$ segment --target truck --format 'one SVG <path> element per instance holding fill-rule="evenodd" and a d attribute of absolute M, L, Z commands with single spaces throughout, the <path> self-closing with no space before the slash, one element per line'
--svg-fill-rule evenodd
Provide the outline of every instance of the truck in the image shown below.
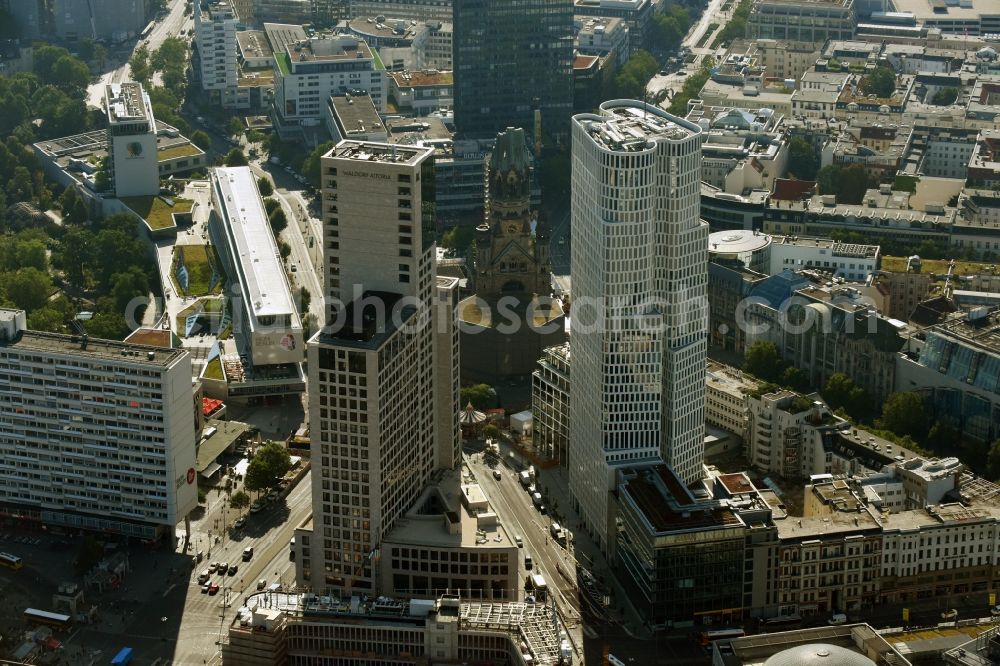
<path fill-rule="evenodd" d="M 538 507 L 542 505 L 543 501 L 542 495 L 537 492 L 532 493 L 532 501 L 535 506 Z"/>
<path fill-rule="evenodd" d="M 519 472 L 518 476 L 522 487 L 527 488 L 531 483 L 531 477 L 526 469 L 525 471 Z"/>

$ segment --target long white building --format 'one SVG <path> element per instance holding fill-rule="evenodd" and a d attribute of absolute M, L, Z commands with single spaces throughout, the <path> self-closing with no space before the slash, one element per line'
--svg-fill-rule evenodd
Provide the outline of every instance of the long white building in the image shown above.
<path fill-rule="evenodd" d="M 276 242 L 254 176 L 249 167 L 220 167 L 212 170 L 210 179 L 213 208 L 210 224 L 210 232 L 231 279 L 239 285 L 230 285 L 234 337 L 246 366 L 257 366 L 301 363 L 304 358 L 303 332 L 299 314 L 294 303 Z"/>
<path fill-rule="evenodd" d="M 572 121 L 573 182 L 571 199 L 574 235 L 571 260 L 574 296 L 572 324 L 573 366 L 570 407 L 570 439 L 574 450 L 570 467 L 570 488 L 589 528 L 604 548 L 608 545 L 608 492 L 614 485 L 614 467 L 662 457 L 686 484 L 701 478 L 704 444 L 707 272 L 708 225 L 699 219 L 700 197 L 701 127 L 637 101 L 614 100 L 602 103 L 599 114 L 579 114 Z"/>
<path fill-rule="evenodd" d="M 173 534 L 174 526 L 197 505 L 195 418 L 189 353 L 181 350 L 27 330 L 24 310 L 0 310 L 0 516 L 65 528 L 90 530 L 147 539 Z"/>
<path fill-rule="evenodd" d="M 376 551 L 385 537 L 413 505 L 435 470 L 457 465 L 458 429 L 457 337 L 454 325 L 455 284 L 435 280 L 433 148 L 344 140 L 322 158 L 323 216 L 328 322 L 308 344 L 309 406 L 313 466 L 313 522 L 297 531 L 297 580 L 317 590 L 371 594 L 378 588 Z M 453 319 L 450 326 L 437 320 L 442 317 Z"/>

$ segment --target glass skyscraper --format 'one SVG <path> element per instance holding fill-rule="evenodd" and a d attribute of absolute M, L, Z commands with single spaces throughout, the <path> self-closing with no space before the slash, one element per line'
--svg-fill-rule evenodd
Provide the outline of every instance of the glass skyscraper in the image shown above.
<path fill-rule="evenodd" d="M 573 99 L 573 0 L 454 0 L 454 31 L 453 35 L 455 122 L 459 137 L 490 138 L 508 127 L 521 127 L 535 137 L 535 109 L 539 109 L 544 140 L 565 140 L 568 136 Z"/>

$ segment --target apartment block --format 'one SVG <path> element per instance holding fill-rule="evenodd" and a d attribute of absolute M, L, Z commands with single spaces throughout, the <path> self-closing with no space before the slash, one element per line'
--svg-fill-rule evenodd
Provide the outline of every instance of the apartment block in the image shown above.
<path fill-rule="evenodd" d="M 238 81 L 238 69 L 237 30 L 239 18 L 232 3 L 222 1 L 204 2 L 198 1 L 194 9 L 195 38 L 200 64 L 199 72 L 202 86 L 217 102 L 230 104 L 235 97 Z"/>
<path fill-rule="evenodd" d="M 0 513 L 9 518 L 55 528 L 78 529 L 145 539 L 173 538 L 174 528 L 197 504 L 195 421 L 191 383 L 191 362 L 187 351 L 91 338 L 85 334 L 65 335 L 27 330 L 24 311 L 0 309 Z"/>
<path fill-rule="evenodd" d="M 378 112 L 384 112 L 386 97 L 384 70 L 381 61 L 363 40 L 353 36 L 325 34 L 309 38 L 301 26 L 265 24 L 264 28 L 275 54 L 275 95 L 273 109 L 273 117 L 277 131 L 283 135 L 300 136 L 320 126 L 330 97 L 335 94 L 369 94 Z"/>

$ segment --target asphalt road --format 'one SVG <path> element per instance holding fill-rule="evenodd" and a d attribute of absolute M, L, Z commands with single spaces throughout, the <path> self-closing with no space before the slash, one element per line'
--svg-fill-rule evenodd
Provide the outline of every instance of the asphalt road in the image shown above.
<path fill-rule="evenodd" d="M 182 30 L 187 30 L 193 27 L 193 18 L 184 15 L 183 10 L 189 0 L 168 0 L 168 14 L 162 19 L 157 20 L 153 30 L 147 39 L 129 43 L 125 48 L 113 48 L 107 62 L 112 68 L 99 76 L 97 80 L 88 87 L 87 104 L 92 107 L 103 108 L 105 86 L 110 83 L 119 83 L 128 79 L 130 69 L 127 63 L 129 57 L 141 43 L 145 43 L 150 51 L 155 51 L 169 37 L 178 36 Z M 159 83 L 158 75 L 154 79 L 154 83 Z"/>

